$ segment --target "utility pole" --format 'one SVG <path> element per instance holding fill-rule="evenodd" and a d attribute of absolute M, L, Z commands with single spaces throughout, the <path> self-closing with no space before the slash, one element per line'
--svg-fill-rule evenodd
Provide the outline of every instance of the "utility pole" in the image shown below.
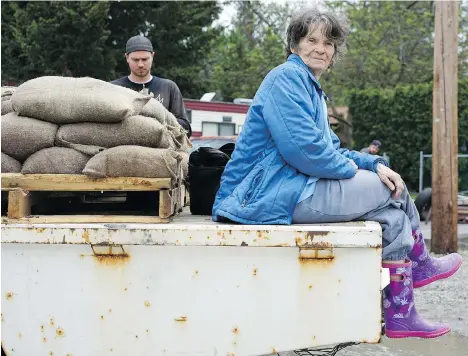
<path fill-rule="evenodd" d="M 457 196 L 458 188 L 458 112 L 457 108 L 458 96 L 458 20 L 459 1 L 435 1 L 435 27 L 434 60 L 433 116 L 432 178 L 432 229 L 431 250 L 436 253 L 443 253 L 456 252 L 458 248 L 457 226 L 458 218 Z"/>

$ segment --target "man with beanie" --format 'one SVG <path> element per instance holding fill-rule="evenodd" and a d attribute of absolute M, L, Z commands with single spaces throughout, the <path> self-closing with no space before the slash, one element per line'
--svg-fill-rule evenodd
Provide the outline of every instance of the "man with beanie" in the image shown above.
<path fill-rule="evenodd" d="M 173 81 L 157 77 L 151 75 L 151 71 L 154 54 L 152 43 L 148 38 L 141 36 L 134 36 L 127 41 L 125 56 L 130 69 L 130 75 L 113 81 L 110 83 L 135 90 L 147 95 L 151 95 L 176 117 L 179 123 L 187 132 L 189 138 L 192 132 L 190 124 L 187 119 L 183 99 L 180 91 L 178 87 Z"/>
<path fill-rule="evenodd" d="M 373 140 L 371 144 L 367 147 L 363 148 L 360 152 L 367 153 L 372 155 L 376 155 L 378 152 L 381 146 L 381 142 L 378 140 Z"/>

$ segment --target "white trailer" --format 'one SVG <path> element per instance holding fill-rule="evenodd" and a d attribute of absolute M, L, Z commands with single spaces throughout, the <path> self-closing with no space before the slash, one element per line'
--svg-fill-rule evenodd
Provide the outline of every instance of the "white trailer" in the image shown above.
<path fill-rule="evenodd" d="M 239 356 L 262 355 L 317 346 L 350 342 L 378 343 L 381 337 L 381 229 L 379 224 L 372 222 L 318 225 L 256 226 L 216 224 L 207 217 L 198 217 L 183 213 L 166 224 L 142 224 L 68 223 L 48 224 L 26 223 L 2 224 L 2 312 L 1 317 L 2 345 L 7 355 L 27 356 L 40 355 L 71 355 L 75 356 L 132 355 L 168 356 L 177 355 L 206 356 Z"/>

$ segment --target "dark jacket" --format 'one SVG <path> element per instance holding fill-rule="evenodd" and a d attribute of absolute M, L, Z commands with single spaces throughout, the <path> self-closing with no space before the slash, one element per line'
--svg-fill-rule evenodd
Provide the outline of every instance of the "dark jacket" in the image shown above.
<path fill-rule="evenodd" d="M 148 93 L 152 93 L 155 99 L 159 101 L 162 105 L 176 117 L 179 123 L 184 129 L 188 131 L 188 137 L 190 137 L 192 133 L 191 126 L 186 117 L 186 113 L 182 96 L 178 86 L 173 81 L 153 76 L 150 82 L 144 84 L 131 82 L 127 76 L 126 76 L 110 82 L 113 84 L 132 89 L 139 92 L 146 88 L 148 89 Z"/>

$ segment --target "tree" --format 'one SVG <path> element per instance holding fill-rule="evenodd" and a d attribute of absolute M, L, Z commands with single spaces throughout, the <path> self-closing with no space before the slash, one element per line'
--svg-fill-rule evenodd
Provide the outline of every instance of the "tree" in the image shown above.
<path fill-rule="evenodd" d="M 275 3 L 266 4 L 258 1 L 234 1 L 237 11 L 232 28 L 224 30 L 217 39 L 213 41 L 209 61 L 212 91 L 217 91 L 219 99 L 230 101 L 237 97 L 252 98 L 267 73 L 285 60 L 285 35 L 286 25 L 291 13 L 291 4 L 287 3 L 283 5 Z"/>
<path fill-rule="evenodd" d="M 12 80 L 20 82 L 39 76 L 50 75 L 90 76 L 103 79 L 110 79 L 114 75 L 115 57 L 106 50 L 105 42 L 110 33 L 107 27 L 109 3 L 105 2 L 2 2 L 2 51 L 3 57 L 2 66 L 3 80 Z"/>
<path fill-rule="evenodd" d="M 356 2 L 339 1 L 328 4 L 333 11 L 343 14 L 348 17 L 351 27 L 348 43 L 348 51 L 343 60 L 329 73 L 323 76 L 323 83 L 329 95 L 336 100 L 346 102 L 347 94 L 350 89 L 381 88 L 393 88 L 399 84 L 407 84 L 426 83 L 432 79 L 433 71 L 433 40 L 434 18 L 432 2 L 399 2 L 395 1 L 381 2 L 366 1 Z"/>
<path fill-rule="evenodd" d="M 104 80 L 110 80 L 128 73 L 128 66 L 124 58 L 126 40 L 134 35 L 143 34 L 151 38 L 156 54 L 154 64 L 155 74 L 172 79 L 178 84 L 184 96 L 197 98 L 203 94 L 208 80 L 203 73 L 210 42 L 219 33 L 210 26 L 218 16 L 220 9 L 219 3 L 213 1 L 195 2 L 142 2 L 138 1 L 126 2 L 119 1 L 107 2 L 29 2 L 2 2 L 2 82 L 13 81 L 19 83 L 38 76 L 48 75 L 90 76 Z"/>

